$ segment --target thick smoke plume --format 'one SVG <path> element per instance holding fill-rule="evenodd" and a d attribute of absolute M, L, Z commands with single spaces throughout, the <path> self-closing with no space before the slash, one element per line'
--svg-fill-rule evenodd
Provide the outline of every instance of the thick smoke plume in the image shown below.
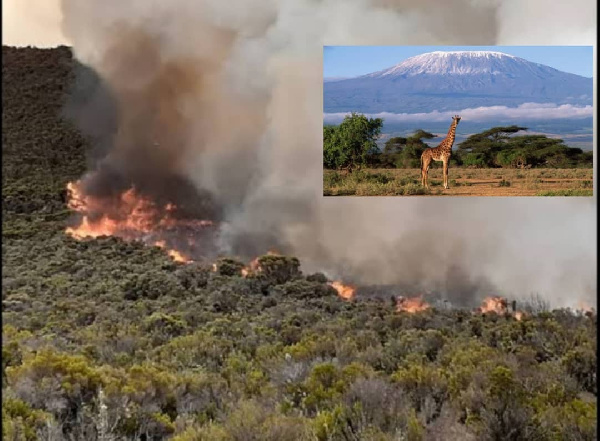
<path fill-rule="evenodd" d="M 261 1 L 173 0 L 168 2 L 63 0 L 63 31 L 72 42 L 76 58 L 93 69 L 102 79 L 100 90 L 76 108 L 81 125 L 97 142 L 100 151 L 85 182 L 87 192 L 118 192 L 133 184 L 152 197 L 159 195 L 197 210 L 196 215 L 222 220 L 219 241 L 222 252 L 251 256 L 273 248 L 299 256 L 306 271 L 321 271 L 365 284 L 400 284 L 444 293 L 453 303 L 472 304 L 490 293 L 522 297 L 537 291 L 556 306 L 576 305 L 577 300 L 596 301 L 595 199 L 576 199 L 344 198 L 322 198 L 322 45 L 412 44 L 481 45 L 505 44 L 530 37 L 532 26 L 511 28 L 511 22 L 529 9 L 497 1 L 471 0 L 424 1 L 392 0 L 273 0 Z M 591 44 L 587 33 L 578 29 L 568 43 Z M 518 5 L 538 2 L 521 0 Z"/>

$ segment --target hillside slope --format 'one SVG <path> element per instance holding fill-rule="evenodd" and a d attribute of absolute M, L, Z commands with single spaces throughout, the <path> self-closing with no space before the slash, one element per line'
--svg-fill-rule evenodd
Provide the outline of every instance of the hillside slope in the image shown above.
<path fill-rule="evenodd" d="M 593 440 L 596 427 L 596 315 L 563 311 L 543 312 L 543 302 L 533 306 L 520 322 L 511 314 L 476 314 L 469 311 L 431 308 L 416 314 L 397 311 L 397 303 L 368 291 L 358 292 L 350 302 L 340 298 L 322 274 L 302 275 L 296 258 L 264 255 L 256 263 L 261 270 L 242 278 L 242 261 L 220 259 L 215 266 L 175 263 L 160 249 L 110 238 L 78 242 L 63 233 L 68 217 L 63 197 L 65 184 L 84 172 L 87 141 L 59 115 L 78 68 L 67 47 L 48 50 L 3 48 L 3 298 L 2 398 L 3 440 L 85 439 L 173 440 L 395 440 L 400 435 L 411 440 L 527 439 L 533 432 L 539 440 L 564 439 Z"/>

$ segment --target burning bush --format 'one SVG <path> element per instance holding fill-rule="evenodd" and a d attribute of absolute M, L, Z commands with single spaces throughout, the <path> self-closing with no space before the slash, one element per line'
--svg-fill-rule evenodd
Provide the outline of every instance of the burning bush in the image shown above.
<path fill-rule="evenodd" d="M 329 285 L 336 290 L 337 294 L 342 298 L 346 300 L 350 300 L 354 298 L 356 291 L 356 287 L 351 285 L 347 285 L 338 280 L 332 282 L 330 282 Z"/>
<path fill-rule="evenodd" d="M 422 296 L 415 297 L 409 298 L 401 296 L 396 299 L 396 307 L 398 312 L 404 312 L 413 313 L 417 312 L 424 311 L 430 308 L 430 305 L 422 299 Z"/>

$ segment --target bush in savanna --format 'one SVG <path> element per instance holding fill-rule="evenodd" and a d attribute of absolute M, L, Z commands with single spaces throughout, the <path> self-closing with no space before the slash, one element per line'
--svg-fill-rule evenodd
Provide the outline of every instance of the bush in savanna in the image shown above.
<path fill-rule="evenodd" d="M 21 400 L 13 398 L 5 398 L 2 402 L 2 440 L 17 440 L 34 441 L 38 439 L 38 435 L 43 432 L 44 428 L 52 421 L 52 416 L 50 413 L 34 409 L 27 403 Z"/>
<path fill-rule="evenodd" d="M 503 366 L 498 366 L 492 370 L 489 379 L 489 384 L 486 391 L 486 397 L 479 415 L 482 426 L 480 433 L 487 439 L 495 439 L 518 440 L 528 438 L 528 434 L 534 431 L 531 411 L 526 402 L 526 392 L 524 388 L 516 378 L 512 370 Z"/>
<path fill-rule="evenodd" d="M 337 186 L 341 184 L 342 183 L 344 179 L 341 173 L 337 171 L 324 171 L 324 188 Z"/>
<path fill-rule="evenodd" d="M 336 290 L 328 284 L 321 282 L 316 282 L 300 279 L 294 279 L 296 280 L 291 280 L 279 285 L 274 288 L 273 293 L 280 293 L 281 296 L 303 299 L 318 298 L 327 297 L 335 299 L 337 296 Z"/>
<path fill-rule="evenodd" d="M 133 274 L 129 275 L 121 282 L 123 295 L 126 300 L 136 300 L 141 298 L 156 299 L 162 296 L 169 295 L 178 296 L 183 290 L 181 285 L 177 279 L 172 273 L 165 276 L 150 272 L 140 274 Z"/>
<path fill-rule="evenodd" d="M 177 278 L 185 290 L 193 290 L 206 287 L 209 278 L 212 271 L 210 266 L 192 262 L 178 268 L 174 273 Z"/>
<path fill-rule="evenodd" d="M 418 184 L 412 183 L 408 184 L 398 189 L 398 194 L 409 195 L 423 195 L 430 194 L 430 189 L 425 188 Z"/>
<path fill-rule="evenodd" d="M 368 118 L 364 115 L 352 112 L 351 115 L 345 117 L 342 123 L 338 126 L 324 126 L 323 132 L 324 140 L 324 147 L 323 155 L 325 168 L 336 169 L 348 169 L 349 171 L 366 165 L 369 154 L 377 151 L 377 146 L 375 141 L 380 133 L 383 124 L 383 120 L 379 118 Z"/>
<path fill-rule="evenodd" d="M 146 332 L 159 338 L 163 341 L 181 335 L 186 330 L 187 326 L 185 322 L 178 317 L 162 313 L 154 313 L 146 319 L 145 319 L 142 325 L 145 332 Z"/>
<path fill-rule="evenodd" d="M 255 268 L 254 272 L 255 276 L 261 280 L 265 281 L 269 284 L 282 284 L 301 276 L 300 263 L 297 258 L 285 256 L 268 254 L 258 257 L 255 261 Z"/>
<path fill-rule="evenodd" d="M 103 377 L 100 371 L 84 356 L 63 354 L 50 349 L 45 349 L 33 355 L 29 355 L 22 365 L 7 368 L 7 379 L 13 391 L 19 399 L 37 409 L 43 409 L 54 414 L 63 425 L 72 426 L 84 410 L 84 406 L 92 404 L 103 381 Z"/>
<path fill-rule="evenodd" d="M 243 262 L 232 258 L 219 258 L 213 265 L 213 269 L 217 274 L 225 276 L 241 276 L 242 270 L 245 266 Z"/>
<path fill-rule="evenodd" d="M 591 393 L 597 394 L 597 356 L 596 347 L 584 346 L 577 347 L 569 351 L 563 358 L 563 363 L 566 368 L 568 373 L 576 379 L 582 389 Z"/>
<path fill-rule="evenodd" d="M 539 431 L 546 435 L 546 439 L 554 439 L 595 441 L 597 438 L 597 404 L 594 402 L 586 402 L 580 399 L 574 399 L 561 405 L 549 407 L 538 417 L 540 422 L 541 430 Z"/>
<path fill-rule="evenodd" d="M 467 153 L 462 159 L 462 164 L 468 167 L 478 168 L 482 168 L 486 166 L 486 162 L 485 158 L 483 154 L 473 153 Z"/>
<path fill-rule="evenodd" d="M 418 412 L 425 412 L 428 421 L 435 419 L 439 414 L 443 405 L 447 398 L 448 394 L 448 385 L 447 380 L 442 370 L 419 362 L 415 362 L 399 369 L 390 377 L 410 399 L 412 407 Z"/>

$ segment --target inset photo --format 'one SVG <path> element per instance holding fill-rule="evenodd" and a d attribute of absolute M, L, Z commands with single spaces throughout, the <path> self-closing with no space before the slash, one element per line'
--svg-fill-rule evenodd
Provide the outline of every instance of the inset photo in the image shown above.
<path fill-rule="evenodd" d="M 593 46 L 325 46 L 323 52 L 323 196 L 593 196 Z"/>

